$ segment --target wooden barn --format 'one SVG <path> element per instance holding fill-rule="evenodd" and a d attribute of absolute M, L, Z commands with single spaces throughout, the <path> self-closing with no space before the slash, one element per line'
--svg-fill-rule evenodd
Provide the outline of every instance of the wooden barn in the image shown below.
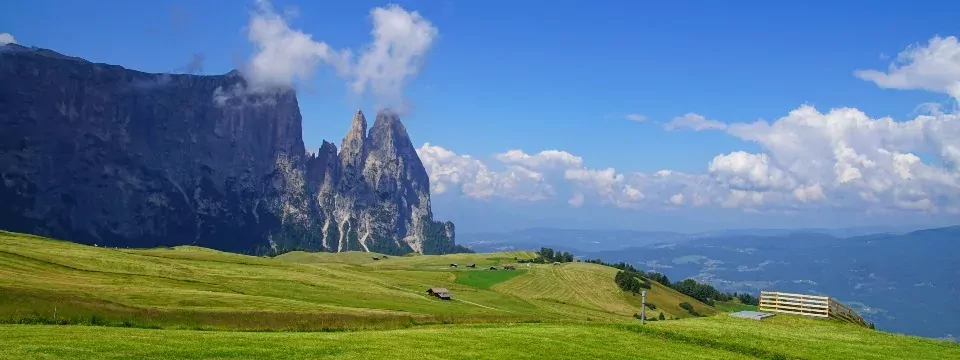
<path fill-rule="evenodd" d="M 451 300 L 452 296 L 450 292 L 445 288 L 429 288 L 427 291 L 428 294 L 435 297 L 439 298 L 443 300 Z"/>

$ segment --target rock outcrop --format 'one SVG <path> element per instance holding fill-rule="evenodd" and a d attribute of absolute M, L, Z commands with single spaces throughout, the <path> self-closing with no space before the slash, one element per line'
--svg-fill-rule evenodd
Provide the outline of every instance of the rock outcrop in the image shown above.
<path fill-rule="evenodd" d="M 365 115 L 358 110 L 339 150 L 326 140 L 315 154 L 305 152 L 297 96 L 292 90 L 246 92 L 246 82 L 237 71 L 220 76 L 145 73 L 11 44 L 0 48 L 0 228 L 105 246 L 146 247 L 190 244 L 238 252 L 262 254 L 296 249 L 322 251 L 366 250 L 395 254 L 411 252 L 442 253 L 454 251 L 454 225 L 432 220 L 428 177 L 398 116 L 387 109 L 380 111 L 368 135 Z"/>

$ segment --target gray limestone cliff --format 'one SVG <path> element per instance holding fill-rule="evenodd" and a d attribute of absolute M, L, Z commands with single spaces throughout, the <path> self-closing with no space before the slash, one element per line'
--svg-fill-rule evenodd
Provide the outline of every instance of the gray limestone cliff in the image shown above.
<path fill-rule="evenodd" d="M 293 250 L 334 251 L 363 250 L 397 254 L 410 252 L 443 253 L 455 251 L 453 223 L 432 220 L 428 177 L 397 114 L 382 109 L 368 135 L 365 115 L 358 110 L 338 152 L 336 145 L 325 141 L 315 154 L 307 153 L 303 144 L 300 114 L 296 94 L 291 90 L 252 93 L 244 90 L 247 83 L 237 71 L 218 76 L 143 73 L 112 65 L 94 63 L 41 49 L 5 44 L 0 51 L 0 228 L 104 246 L 145 247 L 190 244 L 237 252 L 262 254 Z"/>

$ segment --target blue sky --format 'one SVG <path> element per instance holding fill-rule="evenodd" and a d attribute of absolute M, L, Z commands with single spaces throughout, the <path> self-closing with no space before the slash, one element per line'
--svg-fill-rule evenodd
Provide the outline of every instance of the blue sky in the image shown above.
<path fill-rule="evenodd" d="M 739 131 L 666 131 L 663 124 L 690 112 L 724 123 L 774 122 L 807 103 L 824 115 L 833 108 L 856 108 L 872 120 L 888 116 L 900 122 L 913 120 L 921 103 L 956 104 L 949 91 L 938 91 L 929 79 L 895 83 L 893 75 L 874 82 L 854 75 L 854 70 L 873 69 L 883 72 L 910 45 L 926 46 L 932 38 L 960 35 L 960 26 L 952 16 L 960 11 L 960 2 L 913 3 L 864 1 L 795 3 L 746 1 L 729 4 L 701 1 L 664 3 L 616 2 L 398 1 L 404 11 L 417 11 L 437 32 L 418 72 L 410 77 L 401 94 L 413 107 L 404 120 L 416 146 L 427 143 L 479 161 L 502 180 L 488 192 L 465 191 L 462 180 L 434 193 L 437 215 L 463 222 L 468 230 L 481 230 L 491 224 L 563 226 L 578 218 L 576 227 L 618 227 L 678 230 L 687 228 L 844 226 L 883 223 L 948 223 L 957 216 L 948 209 L 960 191 L 939 179 L 957 174 L 946 149 L 958 140 L 951 137 L 924 138 L 921 145 L 884 148 L 917 155 L 935 171 L 920 184 L 919 175 L 866 196 L 861 192 L 886 175 L 863 170 L 860 188 L 828 184 L 821 176 L 808 176 L 787 151 Z M 99 1 L 91 2 L 15 0 L 0 4 L 0 33 L 10 33 L 19 43 L 150 72 L 176 71 L 198 53 L 204 54 L 203 74 L 220 74 L 244 65 L 254 54 L 246 28 L 256 7 L 251 1 Z M 516 149 L 531 155 L 555 149 L 582 159 L 574 166 L 592 171 L 615 167 L 615 174 L 651 174 L 664 169 L 699 176 L 711 183 L 710 205 L 692 206 L 688 180 L 667 184 L 625 179 L 611 186 L 618 195 L 605 194 L 604 184 L 575 182 L 569 168 L 522 166 L 541 177 L 523 193 L 549 187 L 539 199 L 521 199 L 506 188 L 512 164 L 495 156 Z M 339 144 L 356 107 L 371 113 L 378 102 L 374 96 L 353 94 L 332 68 L 320 66 L 316 75 L 297 83 L 307 146 L 316 149 L 323 138 Z M 360 52 L 371 39 L 371 10 L 389 3 L 362 1 L 338 2 L 274 1 L 277 14 L 295 8 L 297 16 L 285 18 L 287 25 L 335 48 Z M 750 205 L 719 206 L 728 190 L 791 193 L 815 185 L 824 190 L 819 205 L 764 201 Z M 770 158 L 759 178 L 734 168 L 710 167 L 716 156 L 737 151 Z M 839 141 L 867 157 L 897 136 L 884 133 L 877 138 Z M 684 194 L 686 207 L 658 207 L 675 192 Z M 626 196 L 637 204 L 616 199 L 633 187 L 644 196 Z M 438 164 L 427 171 L 475 171 Z M 844 200 L 852 193 L 869 200 L 869 206 Z M 956 75 L 948 63 L 941 77 L 948 82 Z M 955 130 L 955 118 L 945 118 L 943 128 Z M 641 114 L 646 121 L 629 121 L 627 114 Z M 652 195 L 659 188 L 669 188 L 670 194 Z M 935 208 L 917 203 L 925 196 Z M 505 208 L 518 213 L 502 219 Z"/>

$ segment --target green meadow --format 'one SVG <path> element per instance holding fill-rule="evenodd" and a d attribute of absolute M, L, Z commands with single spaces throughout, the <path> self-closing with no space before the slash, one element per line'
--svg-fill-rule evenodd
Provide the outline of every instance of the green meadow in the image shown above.
<path fill-rule="evenodd" d="M 27 235 L 0 231 L 0 359 L 49 359 L 252 358 L 265 359 L 338 358 L 342 359 L 397 358 L 439 359 L 456 358 L 582 359 L 586 358 L 729 359 L 747 358 L 798 359 L 960 358 L 960 345 L 881 332 L 834 321 L 780 315 L 761 321 L 730 318 L 724 314 L 744 307 L 740 304 L 719 303 L 713 308 L 655 282 L 648 292 L 648 318 L 660 315 L 673 320 L 649 322 L 641 326 L 633 316 L 641 310 L 639 296 L 621 291 L 613 281 L 617 269 L 585 263 L 519 265 L 516 260 L 534 258 L 534 253 L 458 254 L 430 256 L 388 256 L 359 252 L 337 254 L 292 252 L 272 258 L 247 256 L 188 246 L 152 249 L 122 249 L 87 246 Z M 427 295 L 429 287 L 445 287 L 453 293 L 453 300 L 445 301 Z M 704 317 L 694 317 L 678 306 L 687 301 Z M 517 265 L 519 270 L 502 270 L 502 265 Z"/>

